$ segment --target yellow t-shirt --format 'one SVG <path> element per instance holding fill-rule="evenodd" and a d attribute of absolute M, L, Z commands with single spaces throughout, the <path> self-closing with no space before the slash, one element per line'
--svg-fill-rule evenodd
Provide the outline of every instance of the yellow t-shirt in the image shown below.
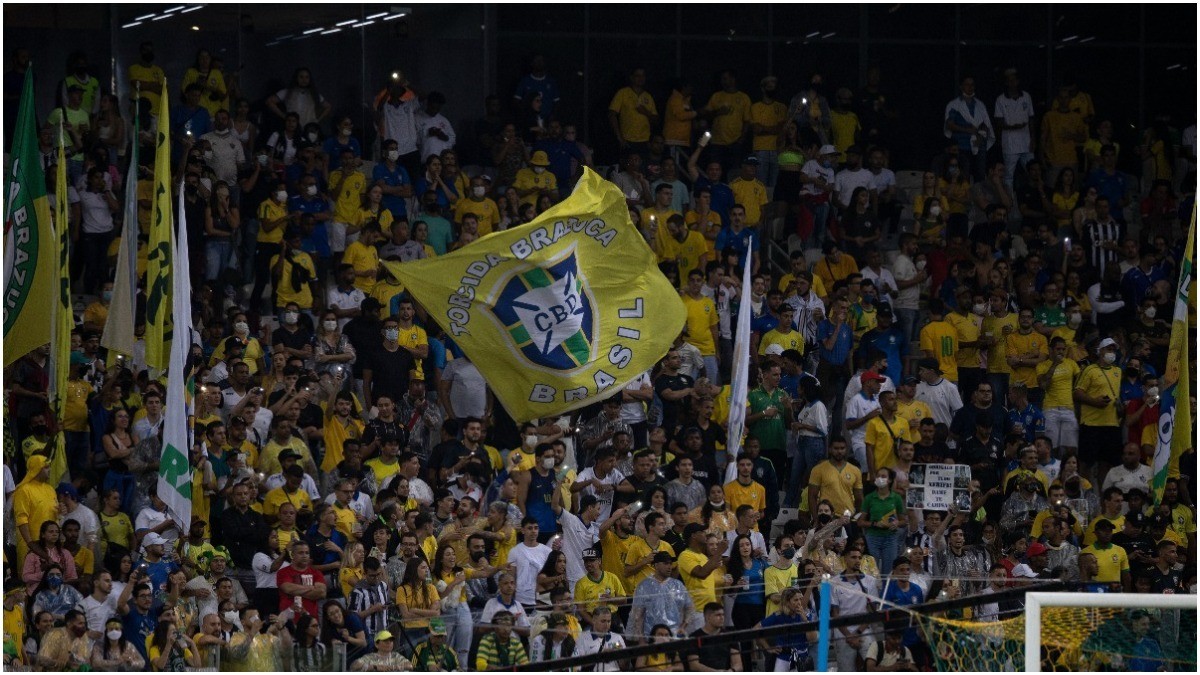
<path fill-rule="evenodd" d="M 946 322 L 952 325 L 958 333 L 958 341 L 960 345 L 965 342 L 973 342 L 978 341 L 981 332 L 982 322 L 981 318 L 971 314 L 964 316 L 955 311 L 946 315 Z M 966 348 L 960 347 L 955 354 L 957 366 L 967 368 L 981 368 L 980 352 L 979 348 Z"/>
<path fill-rule="evenodd" d="M 911 402 L 906 403 L 897 399 L 897 416 L 903 420 L 906 425 L 911 421 L 915 420 L 919 426 L 920 419 L 932 418 L 932 411 L 928 404 L 923 401 L 914 398 Z"/>
<path fill-rule="evenodd" d="M 1128 573 L 1130 569 L 1128 557 L 1125 549 L 1120 546 L 1112 544 L 1103 549 L 1099 549 L 1093 544 L 1089 544 L 1080 553 L 1093 553 L 1098 563 L 1098 572 L 1094 579 L 1095 582 L 1110 583 L 1120 582 L 1122 573 Z"/>
<path fill-rule="evenodd" d="M 660 540 L 657 547 L 652 550 L 646 540 L 639 536 L 633 536 L 633 542 L 626 546 L 622 558 L 622 564 L 627 565 L 634 565 L 652 553 L 663 552 L 675 556 L 673 548 L 664 541 Z M 636 592 L 637 586 L 645 579 L 653 574 L 653 564 L 649 564 L 636 572 L 632 576 L 624 577 L 625 588 Z"/>
<path fill-rule="evenodd" d="M 1043 403 L 1043 410 L 1054 408 L 1066 408 L 1070 409 L 1074 407 L 1073 392 L 1074 388 L 1073 384 L 1080 371 L 1077 363 L 1065 358 L 1054 370 L 1050 386 L 1045 392 Z M 1039 363 L 1035 370 L 1038 377 L 1044 376 L 1054 366 L 1052 358 Z"/>
<path fill-rule="evenodd" d="M 367 183 L 365 175 L 355 170 L 345 180 L 340 190 L 334 197 L 333 221 L 347 224 L 357 224 L 363 196 L 365 192 Z M 330 188 L 333 189 L 342 179 L 343 171 L 339 169 L 331 172 L 328 181 Z"/>
<path fill-rule="evenodd" d="M 389 464 L 383 462 L 381 457 L 377 457 L 363 463 L 374 471 L 378 484 L 382 484 L 385 480 L 395 474 L 399 471 L 399 461 L 394 461 Z"/>
<path fill-rule="evenodd" d="M 412 609 L 420 609 L 427 610 L 437 608 L 441 599 L 436 587 L 431 583 L 427 583 L 423 594 L 418 592 L 406 585 L 399 586 L 396 591 L 396 603 Z M 404 627 L 409 629 L 422 628 L 429 628 L 429 619 L 403 620 Z"/>
<path fill-rule="evenodd" d="M 632 534 L 623 538 L 616 534 L 614 527 L 604 532 L 601 538 L 602 564 L 604 571 L 619 579 L 624 580 L 624 562 L 627 551 L 641 538 Z"/>
<path fill-rule="evenodd" d="M 929 323 L 921 329 L 919 343 L 922 351 L 931 353 L 938 363 L 944 377 L 953 382 L 958 382 L 958 368 L 956 356 L 958 349 L 959 340 L 957 330 L 946 321 L 935 321 Z"/>
<path fill-rule="evenodd" d="M 1168 534 L 1175 533 L 1179 538 L 1178 543 L 1183 546 L 1187 546 L 1188 535 L 1196 533 L 1196 526 L 1195 517 L 1191 508 L 1183 504 L 1178 504 L 1171 510 L 1171 524 L 1168 530 Z"/>
<path fill-rule="evenodd" d="M 403 348 L 410 348 L 415 349 L 423 345 L 428 347 L 429 343 L 426 331 L 422 328 L 414 324 L 411 328 L 400 329 L 398 345 Z M 423 374 L 422 360 L 418 359 L 416 362 L 416 371 Z"/>
<path fill-rule="evenodd" d="M 751 107 L 751 123 L 767 127 L 774 127 L 786 118 L 787 108 L 783 103 L 776 101 L 769 104 L 758 102 L 753 103 Z M 761 134 L 755 133 L 753 137 L 753 144 L 752 148 L 755 152 L 762 151 L 777 151 L 778 134 Z"/>
<path fill-rule="evenodd" d="M 734 195 L 735 203 L 743 206 L 746 212 L 745 222 L 749 226 L 755 226 L 760 224 L 763 208 L 769 201 L 765 185 L 757 179 L 747 180 L 739 177 L 730 182 L 730 188 Z"/>
<path fill-rule="evenodd" d="M 26 629 L 25 616 L 25 603 L 21 602 L 14 605 L 12 609 L 4 609 L 3 616 L 3 629 L 5 638 L 13 641 L 19 658 L 25 659 L 24 641 Z"/>
<path fill-rule="evenodd" d="M 855 509 L 854 494 L 855 490 L 861 491 L 863 487 L 861 470 L 849 462 L 840 470 L 832 464 L 828 459 L 819 463 L 810 474 L 809 485 L 818 487 L 820 499 L 828 499 L 831 503 L 835 514 Z"/>
<path fill-rule="evenodd" d="M 836 110 L 831 110 L 830 114 L 831 134 L 833 142 L 839 153 L 839 161 L 845 161 L 845 151 L 855 143 L 856 136 L 861 130 L 861 125 L 858 116 L 853 112 L 844 112 Z"/>
<path fill-rule="evenodd" d="M 555 174 L 548 170 L 538 173 L 533 168 L 526 168 L 518 171 L 512 187 L 518 190 L 535 190 L 520 199 L 522 204 L 535 204 L 542 193 L 547 192 L 554 192 L 558 189 Z"/>
<path fill-rule="evenodd" d="M 1084 532 L 1083 541 L 1084 545 L 1090 547 L 1096 541 L 1095 528 L 1096 525 L 1101 519 L 1108 520 L 1114 524 L 1114 532 L 1119 532 L 1123 530 L 1125 520 L 1125 516 L 1121 515 L 1115 518 L 1109 518 L 1102 514 L 1092 519 L 1088 524 Z"/>
<path fill-rule="evenodd" d="M 1019 332 L 1010 333 L 1006 339 L 1007 354 L 1011 356 L 1038 353 L 1044 356 L 1048 354 L 1048 344 L 1045 337 L 1036 331 L 1032 331 L 1026 335 Z M 1028 388 L 1037 388 L 1036 367 L 1028 367 L 1022 366 L 1012 368 L 1011 380 L 1024 382 Z"/>
<path fill-rule="evenodd" d="M 200 105 L 209 111 L 210 116 L 215 116 L 220 109 L 228 109 L 228 93 L 221 71 L 211 67 L 207 77 L 207 83 L 210 90 L 217 90 L 227 92 L 224 97 L 214 100 L 206 93 L 201 96 Z M 200 73 L 193 67 L 187 70 L 180 85 L 181 91 L 185 91 L 190 84 L 201 82 Z"/>
<path fill-rule="evenodd" d="M 599 581 L 594 581 L 586 575 L 576 582 L 574 590 L 574 601 L 580 606 L 592 613 L 601 603 L 601 595 L 606 592 L 610 594 L 612 600 L 626 596 L 626 592 L 621 578 L 607 571 L 603 571 Z M 615 613 L 619 607 L 615 602 L 610 602 L 606 605 Z"/>
<path fill-rule="evenodd" d="M 305 509 L 312 510 L 313 506 L 311 499 L 306 491 L 300 488 L 289 495 L 282 486 L 269 491 L 263 499 L 263 516 L 277 517 L 279 510 L 284 503 L 289 503 L 296 507 L 297 511 Z"/>
<path fill-rule="evenodd" d="M 728 509 L 736 513 L 737 509 L 743 505 L 749 505 L 760 513 L 766 509 L 766 490 L 760 483 L 751 480 L 750 485 L 743 485 L 736 479 L 725 484 L 724 488 Z M 759 529 L 755 524 L 754 529 Z"/>
<path fill-rule="evenodd" d="M 812 275 L 811 290 L 820 298 L 824 298 L 827 294 L 825 284 L 820 276 Z M 781 276 L 778 287 L 781 292 L 787 292 L 787 288 L 796 278 L 792 273 L 787 273 Z"/>
<path fill-rule="evenodd" d="M 89 431 L 87 403 L 88 397 L 93 390 L 90 384 L 83 380 L 73 380 L 68 380 L 63 416 L 63 428 L 68 431 Z"/>
<path fill-rule="evenodd" d="M 1080 116 L 1070 112 L 1064 113 L 1055 108 L 1046 112 L 1043 118 L 1043 127 L 1044 153 L 1049 163 L 1054 166 L 1073 166 L 1076 162 L 1076 149 L 1080 144 L 1069 137 L 1082 131 L 1086 137 L 1087 127 Z"/>
<path fill-rule="evenodd" d="M 714 342 L 711 328 L 718 325 L 719 317 L 714 302 L 710 298 L 703 296 L 697 299 L 685 294 L 681 296 L 687 313 L 687 318 L 688 342 L 697 347 L 702 356 L 711 356 L 716 354 L 716 346 Z"/>
<path fill-rule="evenodd" d="M 1005 327 L 1009 329 L 1008 334 L 1016 333 L 1019 328 L 1018 316 L 1010 311 L 1005 317 L 988 316 L 983 319 L 983 335 L 995 338 L 995 342 L 987 351 L 987 372 L 992 373 L 1012 373 L 1006 359 L 1007 349 Z"/>
<path fill-rule="evenodd" d="M 786 333 L 782 332 L 778 328 L 770 330 L 760 338 L 759 355 L 765 355 L 768 347 L 772 345 L 778 345 L 785 350 L 793 349 L 799 351 L 802 355 L 805 350 L 805 344 L 804 335 L 798 331 L 794 330 L 790 330 Z"/>
<path fill-rule="evenodd" d="M 285 306 L 289 303 L 294 302 L 302 309 L 313 309 L 313 298 L 310 284 L 306 283 L 300 285 L 299 290 L 294 290 L 292 283 L 292 265 L 299 265 L 308 270 L 310 279 L 316 279 L 315 266 L 310 255 L 302 251 L 292 251 L 289 258 L 284 261 L 279 280 L 274 286 L 276 297 L 275 306 Z M 276 255 L 271 258 L 270 264 L 273 269 L 280 257 Z"/>
<path fill-rule="evenodd" d="M 917 434 L 913 433 L 906 418 L 897 415 L 896 420 L 885 423 L 882 417 L 875 417 L 866 424 L 865 442 L 869 449 L 873 448 L 874 458 L 874 465 L 876 469 L 894 467 L 898 460 L 895 451 L 895 440 L 902 440 L 915 443 Z"/>
<path fill-rule="evenodd" d="M 156 112 L 162 87 L 162 82 L 165 77 L 163 69 L 157 65 L 146 66 L 138 62 L 129 66 L 128 71 L 129 82 L 142 81 L 157 82 L 159 86 L 153 87 L 142 86 L 139 90 L 130 85 L 131 95 L 135 92 L 140 92 L 140 97 L 150 102 L 152 111 Z"/>
<path fill-rule="evenodd" d="M 618 114 L 618 125 L 622 138 L 627 142 L 639 143 L 649 141 L 651 132 L 649 119 L 636 109 L 639 105 L 643 106 L 653 114 L 658 115 L 653 98 L 650 93 L 644 90 L 639 94 L 629 87 L 624 87 L 616 92 L 607 109 Z"/>
<path fill-rule="evenodd" d="M 273 199 L 267 199 L 260 203 L 257 213 L 258 220 L 263 223 L 287 218 L 288 214 L 286 204 L 281 204 Z M 272 243 L 277 244 L 281 243 L 287 225 L 286 221 L 269 231 L 260 225 L 256 240 L 260 243 Z"/>
<path fill-rule="evenodd" d="M 357 514 L 351 508 L 340 506 L 335 502 L 332 507 L 336 517 L 335 528 L 339 531 L 346 537 L 348 541 L 354 541 L 358 538 L 354 535 L 354 526 L 357 521 Z"/>
<path fill-rule="evenodd" d="M 689 228 L 704 237 L 705 245 L 711 260 L 714 259 L 715 251 L 715 239 L 710 239 L 705 236 L 706 232 L 699 229 L 700 214 L 696 211 L 692 210 L 685 214 L 685 223 Z M 723 224 L 720 215 L 711 210 L 707 215 L 708 223 L 707 228 L 716 233 L 719 234 Z"/>
<path fill-rule="evenodd" d="M 712 135 L 711 142 L 716 145 L 730 145 L 736 143 L 742 136 L 751 119 L 751 101 L 745 93 L 738 91 L 732 92 L 718 91 L 713 93 L 708 102 L 706 107 L 710 112 L 726 106 L 731 109 L 729 113 L 716 116 L 712 123 Z"/>
<path fill-rule="evenodd" d="M 379 269 L 379 262 L 378 249 L 359 240 L 347 245 L 343 257 L 343 263 L 352 265 L 356 273 Z M 370 277 L 356 276 L 354 282 L 355 287 L 369 295 L 376 284 L 376 280 Z"/>
<path fill-rule="evenodd" d="M 516 531 L 509 526 L 506 538 L 500 541 L 494 542 L 494 551 L 493 558 L 490 562 L 491 565 L 498 568 L 507 566 L 509 553 L 516 544 L 517 540 Z"/>
<path fill-rule="evenodd" d="M 860 271 L 856 261 L 851 255 L 843 252 L 838 263 L 831 263 L 828 258 L 824 256 L 812 266 L 812 275 L 821 277 L 823 287 L 829 289 L 833 288 L 837 281 L 847 278 L 850 274 Z"/>
<path fill-rule="evenodd" d="M 1083 369 L 1078 378 L 1076 388 L 1093 397 L 1109 396 L 1112 401 L 1108 406 L 1101 408 L 1085 405 L 1080 405 L 1080 424 L 1091 426 L 1119 426 L 1119 420 L 1117 406 L 1121 405 L 1120 399 L 1121 369 L 1115 366 L 1105 367 L 1093 364 Z"/>
<path fill-rule="evenodd" d="M 358 219 L 355 224 L 360 228 L 370 221 L 373 220 L 379 223 L 382 233 L 389 238 L 391 237 L 391 228 L 394 218 L 389 210 L 382 208 L 377 212 L 369 208 L 361 208 L 358 213 Z"/>
<path fill-rule="evenodd" d="M 285 445 L 281 445 L 274 440 L 269 440 L 260 454 L 258 464 L 258 470 L 268 475 L 272 475 L 281 471 L 281 467 L 278 457 L 284 448 L 289 448 L 301 456 L 298 462 L 301 466 L 307 466 L 312 460 L 307 444 L 298 438 L 292 437 Z"/>
<path fill-rule="evenodd" d="M 461 224 L 464 214 L 474 214 L 478 220 L 478 235 L 483 236 L 499 229 L 500 215 L 496 204 L 490 197 L 478 202 L 470 198 L 457 200 L 454 209 L 455 221 Z"/>
<path fill-rule="evenodd" d="M 384 311 L 390 313 L 391 302 L 394 297 L 404 292 L 405 288 L 403 285 L 393 280 L 389 274 L 386 274 L 377 281 L 370 295 L 372 297 L 379 301 Z"/>
<path fill-rule="evenodd" d="M 764 593 L 766 597 L 766 614 L 767 616 L 779 610 L 779 603 L 769 599 L 771 595 L 779 593 L 785 588 L 795 586 L 798 578 L 799 567 L 793 564 L 786 569 L 781 569 L 774 565 L 768 567 L 763 571 L 764 583 Z"/>
<path fill-rule="evenodd" d="M 716 591 L 717 581 L 723 575 L 719 569 L 711 572 L 707 578 L 702 579 L 693 575 L 694 568 L 706 566 L 710 560 L 707 555 L 687 549 L 680 554 L 677 560 L 677 567 L 682 580 L 692 597 L 694 607 L 697 612 L 702 612 L 705 605 L 711 602 L 716 602 Z"/>

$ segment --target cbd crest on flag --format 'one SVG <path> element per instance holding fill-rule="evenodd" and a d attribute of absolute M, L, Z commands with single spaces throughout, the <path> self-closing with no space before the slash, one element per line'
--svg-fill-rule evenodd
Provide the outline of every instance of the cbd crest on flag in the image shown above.
<path fill-rule="evenodd" d="M 605 397 L 654 365 L 667 350 L 685 322 L 685 310 L 676 290 L 657 268 L 656 257 L 629 218 L 623 194 L 613 185 L 587 169 L 572 196 L 525 225 L 493 234 L 445 256 L 407 263 L 383 262 L 472 360 L 510 414 L 519 421 L 562 413 Z"/>

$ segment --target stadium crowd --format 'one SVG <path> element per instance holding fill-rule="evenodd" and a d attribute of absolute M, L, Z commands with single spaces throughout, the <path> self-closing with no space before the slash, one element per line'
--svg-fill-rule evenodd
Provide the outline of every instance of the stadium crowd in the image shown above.
<path fill-rule="evenodd" d="M 57 97 L 38 138 L 48 185 L 54 186 L 59 132 L 66 134 L 73 270 L 81 297 L 62 419 L 48 408 L 49 346 L 26 354 L 6 371 L 4 665 L 42 670 L 481 670 L 815 619 L 819 580 L 830 575 L 834 616 L 978 596 L 955 616 L 991 622 L 1021 613 L 1020 599 L 989 602 L 989 594 L 1052 578 L 1089 592 L 1196 593 L 1195 454 L 1189 450 L 1156 506 L 1149 486 L 1174 299 L 1195 194 L 1195 125 L 1180 134 L 1159 120 L 1130 148 L 1117 145 L 1111 123 L 1072 82 L 1041 112 L 1011 70 L 1000 83 L 963 78 L 941 121 L 909 119 L 888 107 L 877 72 L 861 90 L 761 77 L 754 101 L 730 71 L 708 98 L 686 81 L 656 102 L 637 68 L 607 106 L 620 157 L 596 158 L 561 107 L 551 62 L 536 56 L 513 95 L 487 96 L 483 118 L 456 130 L 442 111 L 460 105 L 395 73 L 376 95 L 374 129 L 359 129 L 300 67 L 286 88 L 252 101 L 206 49 L 171 79 L 172 171 L 182 190 L 194 285 L 191 361 L 195 374 L 192 516 L 185 536 L 156 494 L 164 417 L 165 377 L 145 364 L 144 344 L 118 360 L 100 348 L 124 223 L 124 182 L 137 176 L 138 274 L 144 274 L 151 213 L 156 102 L 165 76 L 148 41 L 127 73 L 131 90 L 107 93 L 83 54 L 73 55 Z M 561 417 L 514 423 L 476 367 L 380 263 L 435 258 L 531 220 L 567 195 L 585 165 L 601 170 L 625 193 L 631 216 L 679 290 L 689 318 L 660 364 L 605 401 Z M 815 633 L 797 632 L 595 663 L 594 670 L 813 670 Z M 832 654 L 840 670 L 929 670 L 937 655 L 916 627 L 886 631 L 867 621 L 835 629 Z M 947 140 L 906 186 L 890 165 L 887 133 L 923 125 L 942 129 Z M 971 478 L 949 510 L 929 510 L 909 492 L 911 472 L 932 464 L 968 465 Z M 730 376 L 739 313 L 753 316 L 749 400 L 731 401 Z M 736 453 L 727 452 L 725 427 L 733 405 L 746 405 L 748 433 Z M 65 433 L 69 476 L 51 485 L 47 455 L 56 434 Z M 23 79 L 29 52 L 18 49 L 5 81 L 6 106 Z M 752 306 L 740 306 L 742 265 L 752 265 Z M 1131 153 L 1146 167 L 1137 177 L 1116 168 Z M 145 332 L 143 291 L 134 320 L 139 341 Z M 782 267 L 770 243 L 791 252 Z"/>

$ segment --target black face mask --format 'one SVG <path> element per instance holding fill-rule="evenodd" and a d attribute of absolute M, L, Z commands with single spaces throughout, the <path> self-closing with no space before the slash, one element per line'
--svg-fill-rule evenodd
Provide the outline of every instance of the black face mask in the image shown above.
<path fill-rule="evenodd" d="M 486 551 L 472 551 L 471 554 L 471 559 L 476 562 L 480 561 L 486 558 Z"/>
<path fill-rule="evenodd" d="M 43 424 L 44 425 L 36 425 L 31 428 L 32 433 L 36 435 L 45 435 L 48 431 L 48 426 Z"/>
<path fill-rule="evenodd" d="M 825 526 L 829 524 L 832 520 L 832 516 L 828 514 L 818 514 L 817 521 L 820 526 Z"/>
<path fill-rule="evenodd" d="M 155 57 L 154 53 L 151 51 L 146 51 L 141 53 L 142 60 L 148 63 L 153 62 Z"/>

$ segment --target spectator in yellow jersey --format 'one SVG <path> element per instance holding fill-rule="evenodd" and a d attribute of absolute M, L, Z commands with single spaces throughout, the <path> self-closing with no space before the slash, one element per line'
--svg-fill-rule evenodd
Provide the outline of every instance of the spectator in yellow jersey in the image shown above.
<path fill-rule="evenodd" d="M 1030 398 L 1037 404 L 1041 401 L 1034 399 L 1033 393 L 1038 387 L 1036 368 L 1048 357 L 1048 344 L 1046 338 L 1034 329 L 1034 311 L 1027 307 L 1022 307 L 1018 314 L 1018 330 L 1008 335 L 1006 339 L 1007 355 L 1007 362 L 1012 369 L 1011 382 L 1023 381 L 1031 394 Z"/>
<path fill-rule="evenodd" d="M 644 88 L 646 80 L 645 70 L 639 67 L 631 71 L 628 86 L 621 89 L 615 94 L 608 108 L 608 120 L 621 149 L 644 154 L 647 150 L 652 126 L 657 126 L 659 119 L 653 98 Z"/>
<path fill-rule="evenodd" d="M 762 182 L 757 179 L 759 160 L 756 155 L 751 155 L 743 159 L 741 166 L 741 175 L 730 182 L 730 187 L 734 195 L 734 202 L 743 206 L 746 213 L 746 225 L 751 228 L 758 225 L 762 222 L 763 211 L 769 200 L 767 188 Z"/>
<path fill-rule="evenodd" d="M 692 269 L 687 276 L 687 288 L 681 296 L 687 313 L 686 328 L 689 342 L 696 346 L 703 358 L 706 374 L 714 383 L 718 383 L 718 360 L 716 350 L 718 339 L 718 331 L 719 317 L 716 306 L 712 299 L 701 293 L 705 273 L 699 269 Z"/>
<path fill-rule="evenodd" d="M 712 132 L 710 150 L 713 159 L 720 162 L 723 172 L 729 172 L 738 158 L 743 156 L 743 141 L 750 130 L 751 114 L 751 100 L 745 93 L 738 90 L 735 75 L 730 69 L 720 73 L 720 90 L 712 94 L 704 110 L 704 114 L 710 121 Z"/>
<path fill-rule="evenodd" d="M 343 258 L 343 264 L 351 265 L 354 270 L 354 286 L 369 295 L 375 287 L 380 267 L 378 250 L 375 245 L 383 239 L 379 223 L 372 221 L 368 221 L 360 233 L 356 241 L 352 241 L 346 248 Z"/>
<path fill-rule="evenodd" d="M 558 197 L 557 181 L 553 173 L 549 171 L 550 163 L 547 154 L 543 151 L 535 151 L 529 161 L 530 166 L 518 171 L 513 186 L 519 196 L 521 204 L 536 204 L 539 198 L 544 195 L 548 195 L 556 201 Z"/>
<path fill-rule="evenodd" d="M 929 323 L 920 330 L 920 348 L 923 356 L 937 360 L 942 375 L 948 380 L 957 383 L 958 379 L 957 366 L 957 354 L 959 346 L 958 333 L 952 325 L 945 321 L 946 307 L 942 300 L 935 298 L 929 301 Z"/>
<path fill-rule="evenodd" d="M 303 310 L 312 310 L 316 286 L 318 279 L 315 265 L 310 255 L 300 249 L 301 243 L 300 229 L 290 228 L 284 238 L 280 252 L 272 258 L 270 262 L 275 295 L 274 305 L 279 313 L 290 302 L 294 302 Z"/>
<path fill-rule="evenodd" d="M 1094 484 L 1102 485 L 1109 468 L 1120 463 L 1120 453 L 1123 446 L 1121 421 L 1119 415 L 1120 407 L 1121 368 L 1116 365 L 1117 353 L 1117 343 L 1111 338 L 1103 338 L 1096 347 L 1096 361 L 1081 370 L 1075 385 L 1074 398 L 1080 409 L 1079 441 L 1081 473 L 1088 476 L 1090 470 L 1095 477 Z"/>
<path fill-rule="evenodd" d="M 667 261 L 676 263 L 680 272 L 680 288 L 686 288 L 688 274 L 694 270 L 705 270 L 709 256 L 704 238 L 700 233 L 686 227 L 683 216 L 677 213 L 673 213 L 666 221 L 665 232 L 660 229 L 657 235 L 656 242 L 661 256 L 665 255 Z"/>
<path fill-rule="evenodd" d="M 758 355 L 762 356 L 768 354 L 773 345 L 779 355 L 788 350 L 795 350 L 803 355 L 805 348 L 805 339 L 803 334 L 793 329 L 794 310 L 791 305 L 781 304 L 779 310 L 779 322 L 777 326 L 764 334 L 759 342 Z"/>
<path fill-rule="evenodd" d="M 500 229 L 500 214 L 495 201 L 486 196 L 487 190 L 487 183 L 484 177 L 476 177 L 471 179 L 469 193 L 455 203 L 454 208 L 454 219 L 461 223 L 465 214 L 473 214 L 477 217 L 478 230 L 481 235 L 489 234 Z"/>
<path fill-rule="evenodd" d="M 779 137 L 786 122 L 787 107 L 775 98 L 779 79 L 771 74 L 759 81 L 763 99 L 751 105 L 750 118 L 752 137 L 752 149 L 759 162 L 761 179 L 769 191 L 774 189 L 778 173 Z"/>
<path fill-rule="evenodd" d="M 340 152 L 340 167 L 329 174 L 329 194 L 334 200 L 332 219 L 327 225 L 329 245 L 335 256 L 345 250 L 348 244 L 358 238 L 357 230 L 362 202 L 362 198 L 366 191 L 367 179 L 360 169 L 362 161 L 350 147 L 343 147 Z"/>
<path fill-rule="evenodd" d="M 685 223 L 691 229 L 698 232 L 704 237 L 710 258 L 716 259 L 715 243 L 722 229 L 723 222 L 721 216 L 711 208 L 712 197 L 709 188 L 698 188 L 694 195 L 693 209 L 688 211 L 685 217 Z"/>
<path fill-rule="evenodd" d="M 1080 371 L 1077 363 L 1068 357 L 1066 341 L 1059 336 L 1050 340 L 1050 357 L 1038 364 L 1035 370 L 1040 388 L 1044 395 L 1042 408 L 1045 419 L 1045 432 L 1053 448 L 1058 448 L 1068 455 L 1078 447 L 1079 426 L 1075 413 L 1073 393 L 1074 383 Z"/>

